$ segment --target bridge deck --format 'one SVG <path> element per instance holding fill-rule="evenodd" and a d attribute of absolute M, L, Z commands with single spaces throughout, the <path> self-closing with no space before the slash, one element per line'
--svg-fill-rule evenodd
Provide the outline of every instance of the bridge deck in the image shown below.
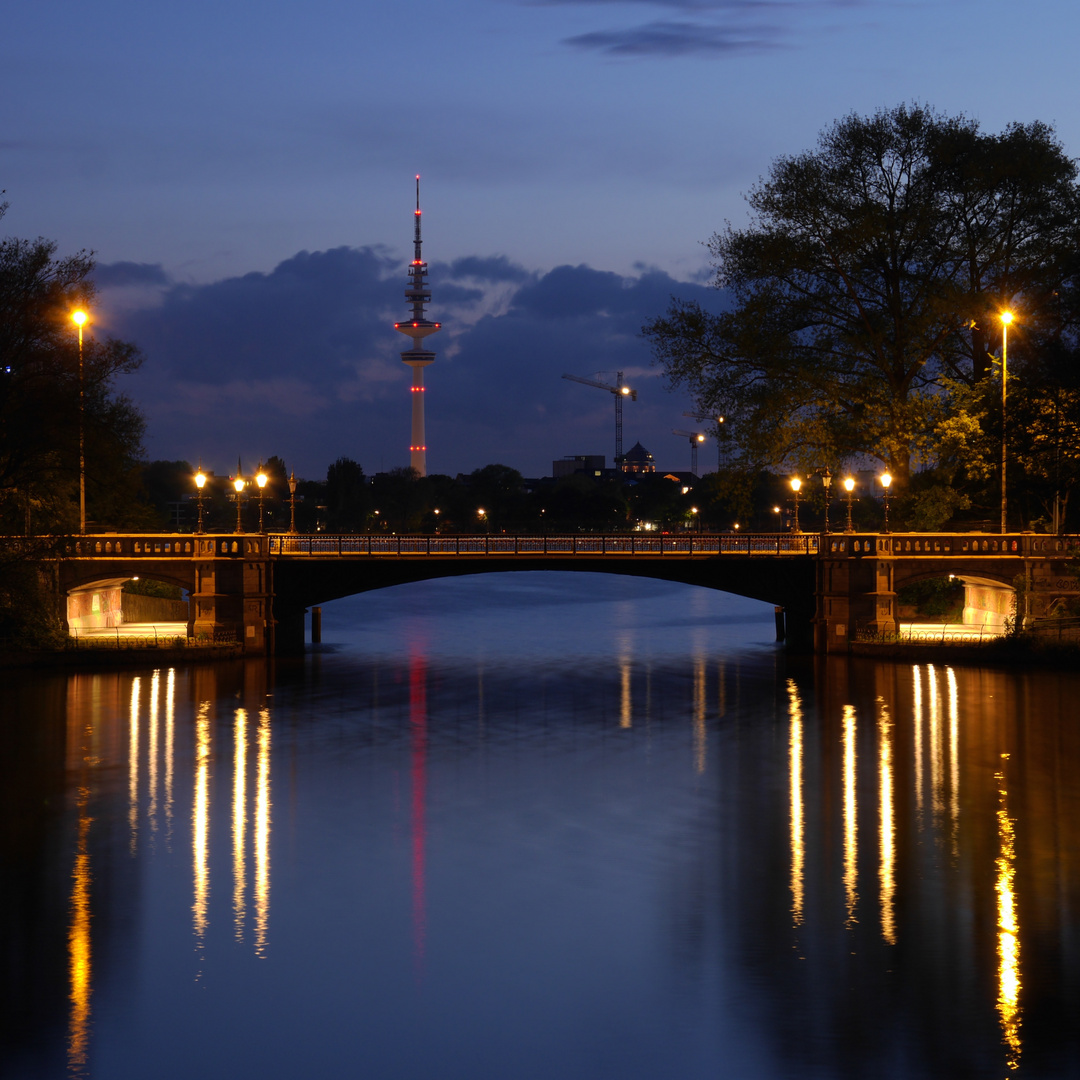
<path fill-rule="evenodd" d="M 627 534 L 516 535 L 390 535 L 370 534 L 348 535 L 270 535 L 268 553 L 272 556 L 329 556 L 334 558 L 352 556 L 466 556 L 519 555 L 538 556 L 713 556 L 721 554 L 758 555 L 816 555 L 819 549 L 818 534 L 676 534 L 655 536 Z"/>

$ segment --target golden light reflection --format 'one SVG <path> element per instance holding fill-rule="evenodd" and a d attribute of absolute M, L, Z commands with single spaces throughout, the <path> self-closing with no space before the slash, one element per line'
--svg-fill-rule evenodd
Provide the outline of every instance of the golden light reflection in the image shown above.
<path fill-rule="evenodd" d="M 91 922 L 91 875 L 88 837 L 91 819 L 86 810 L 89 797 L 89 790 L 83 786 L 78 793 L 78 826 L 76 855 L 73 869 L 68 936 L 69 984 L 68 1071 L 70 1076 L 82 1076 L 87 1063 L 90 1028 L 92 981 Z"/>
<path fill-rule="evenodd" d="M 270 858 L 271 794 L 270 778 L 271 760 L 271 727 L 269 710 L 264 708 L 260 710 L 257 740 L 257 763 L 254 835 L 255 884 L 255 951 L 258 956 L 265 956 L 267 941 L 270 906 Z"/>
<path fill-rule="evenodd" d="M 245 852 L 246 840 L 246 770 L 247 748 L 247 711 L 239 707 L 236 711 L 234 726 L 234 771 L 232 833 L 233 847 L 233 894 L 234 930 L 236 939 L 242 942 L 245 916 L 246 874 Z"/>
<path fill-rule="evenodd" d="M 160 690 L 160 670 L 154 670 L 151 679 L 148 720 L 148 806 L 147 817 L 151 834 L 157 832 L 158 790 L 158 735 L 159 719 L 158 714 Z"/>
<path fill-rule="evenodd" d="M 805 853 L 804 842 L 803 765 L 803 716 L 801 702 L 794 680 L 787 679 L 790 724 L 789 741 L 790 804 L 790 820 L 792 923 L 795 928 L 803 922 Z"/>
<path fill-rule="evenodd" d="M 133 855 L 137 849 L 138 803 L 139 729 L 139 704 L 141 681 L 139 677 L 135 677 L 132 682 L 129 723 L 129 815 L 130 850 Z"/>
<path fill-rule="evenodd" d="M 895 906 L 895 837 L 893 759 L 893 727 L 886 702 L 878 697 L 879 782 L 879 841 L 880 849 L 879 872 L 879 883 L 882 935 L 887 944 L 896 944 Z"/>
<path fill-rule="evenodd" d="M 699 774 L 705 772 L 707 751 L 706 712 L 706 663 L 704 657 L 699 656 L 694 659 L 693 702 L 694 752 L 695 770 Z"/>
<path fill-rule="evenodd" d="M 632 704 L 631 667 L 629 658 L 621 658 L 620 663 L 621 687 L 620 727 L 628 729 L 632 727 Z"/>
<path fill-rule="evenodd" d="M 948 692 L 948 709 L 949 721 L 948 734 L 949 756 L 949 781 L 950 797 L 949 802 L 951 826 L 951 852 L 954 859 L 959 858 L 959 792 L 960 782 L 959 759 L 959 713 L 957 680 L 954 668 L 946 667 L 946 677 Z"/>
<path fill-rule="evenodd" d="M 936 670 L 934 664 L 927 664 L 928 680 L 929 742 L 932 805 L 935 816 L 942 814 L 945 808 L 944 789 L 944 742 Z"/>
<path fill-rule="evenodd" d="M 1021 989 L 1019 927 L 1015 889 L 1015 822 L 1008 815 L 1007 790 L 1003 769 L 995 774 L 999 787 L 999 805 L 997 813 L 999 855 L 996 861 L 997 926 L 998 930 L 998 993 L 997 1006 L 1006 1052 L 1006 1064 L 1011 1071 L 1019 1067 L 1021 1049 L 1020 1027 L 1022 1018 L 1019 1002 Z M 1002 760 L 1008 760 L 1008 754 L 1002 754 Z"/>
<path fill-rule="evenodd" d="M 916 807 L 919 817 L 919 824 L 921 829 L 921 814 L 923 807 L 923 711 L 921 669 L 916 664 L 913 669 L 913 702 L 914 768 Z"/>
<path fill-rule="evenodd" d="M 165 811 L 167 833 L 167 839 L 171 839 L 171 829 L 173 809 L 173 769 L 175 726 L 175 668 L 170 668 L 167 677 L 165 708 Z"/>
<path fill-rule="evenodd" d="M 200 702 L 196 717 L 195 733 L 196 737 L 195 754 L 195 786 L 192 822 L 193 866 L 194 882 L 193 925 L 197 943 L 201 946 L 208 924 L 208 905 L 210 885 L 208 857 L 209 807 L 209 777 L 211 750 L 211 724 L 209 714 L 210 702 Z"/>
<path fill-rule="evenodd" d="M 856 783 L 856 741 L 857 729 L 855 707 L 845 704 L 843 714 L 843 787 L 844 841 L 844 881 L 846 904 L 846 926 L 850 928 L 856 923 L 857 889 L 857 857 L 858 851 Z"/>

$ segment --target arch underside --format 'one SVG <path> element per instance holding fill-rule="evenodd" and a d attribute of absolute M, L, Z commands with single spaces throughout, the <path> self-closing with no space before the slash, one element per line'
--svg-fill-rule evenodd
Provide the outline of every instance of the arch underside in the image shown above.
<path fill-rule="evenodd" d="M 651 578 L 705 587 L 792 609 L 807 609 L 812 615 L 814 584 L 813 558 L 763 556 L 759 558 L 732 560 L 721 558 L 670 558 L 613 560 L 610 556 L 592 559 L 581 555 L 563 560 L 549 556 L 533 559 L 517 556 L 504 559 L 486 555 L 482 563 L 457 558 L 436 558 L 321 562 L 282 559 L 275 564 L 275 606 L 292 609 L 309 607 L 363 592 L 436 578 L 490 573 L 546 571 L 603 573 Z"/>

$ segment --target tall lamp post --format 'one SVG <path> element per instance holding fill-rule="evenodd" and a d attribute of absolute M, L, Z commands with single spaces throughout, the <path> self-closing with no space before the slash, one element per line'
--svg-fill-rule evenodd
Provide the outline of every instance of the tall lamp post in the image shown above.
<path fill-rule="evenodd" d="M 890 488 L 892 480 L 891 474 L 887 471 L 880 476 L 880 482 L 884 490 L 883 498 L 884 504 L 884 524 L 883 533 L 889 533 L 889 506 Z"/>
<path fill-rule="evenodd" d="M 238 467 L 238 474 L 233 478 L 232 483 L 234 488 L 237 507 L 237 514 L 236 533 L 244 533 L 242 521 L 242 494 L 247 483 L 240 473 Z"/>
<path fill-rule="evenodd" d="M 1007 335 L 1008 327 L 1013 319 L 1012 313 L 1007 310 L 1001 313 L 1002 329 L 1002 439 L 1001 454 L 1001 534 L 1006 533 L 1007 527 L 1006 451 L 1007 447 L 1006 430 L 1007 415 L 1006 408 L 1007 371 Z"/>
<path fill-rule="evenodd" d="M 200 466 L 194 478 L 197 491 L 198 520 L 196 532 L 200 534 L 204 533 L 204 489 L 207 482 L 207 477 L 202 470 Z"/>
<path fill-rule="evenodd" d="M 83 327 L 88 319 L 86 312 L 80 309 L 73 312 L 71 317 L 78 329 L 78 368 L 79 390 L 78 406 L 79 424 L 79 489 L 80 511 L 80 534 L 85 534 L 86 530 L 85 469 L 85 409 Z"/>
<path fill-rule="evenodd" d="M 265 533 L 264 520 L 265 491 L 268 480 L 268 478 L 261 464 L 257 468 L 255 479 L 258 488 L 259 506 L 259 534 Z"/>
<path fill-rule="evenodd" d="M 793 477 L 790 482 L 790 485 L 794 495 L 794 508 L 793 533 L 801 533 L 799 521 L 799 496 L 802 483 L 801 479 L 797 477 Z"/>
<path fill-rule="evenodd" d="M 296 535 L 295 511 L 295 507 L 297 484 L 295 473 L 291 471 L 288 481 L 290 496 L 290 534 Z"/>
<path fill-rule="evenodd" d="M 847 494 L 847 516 L 845 532 L 849 534 L 854 532 L 852 515 L 853 503 L 853 493 L 855 486 L 855 482 L 854 478 L 849 476 L 844 479 L 843 486 Z"/>
<path fill-rule="evenodd" d="M 824 521 L 823 531 L 826 535 L 830 532 L 829 521 L 829 508 L 831 493 L 831 485 L 832 475 L 830 469 L 826 466 L 821 474 L 825 493 L 825 498 Z"/>

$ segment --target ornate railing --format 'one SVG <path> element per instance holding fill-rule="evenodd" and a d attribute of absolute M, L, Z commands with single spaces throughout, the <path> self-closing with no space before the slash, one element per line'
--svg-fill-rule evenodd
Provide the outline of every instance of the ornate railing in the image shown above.
<path fill-rule="evenodd" d="M 749 555 L 816 555 L 820 538 L 817 534 L 701 534 L 681 533 L 666 535 L 632 534 L 490 535 L 284 534 L 270 534 L 268 550 L 271 556 L 461 556 L 489 555 L 510 556 L 608 556 L 619 557 Z"/>

